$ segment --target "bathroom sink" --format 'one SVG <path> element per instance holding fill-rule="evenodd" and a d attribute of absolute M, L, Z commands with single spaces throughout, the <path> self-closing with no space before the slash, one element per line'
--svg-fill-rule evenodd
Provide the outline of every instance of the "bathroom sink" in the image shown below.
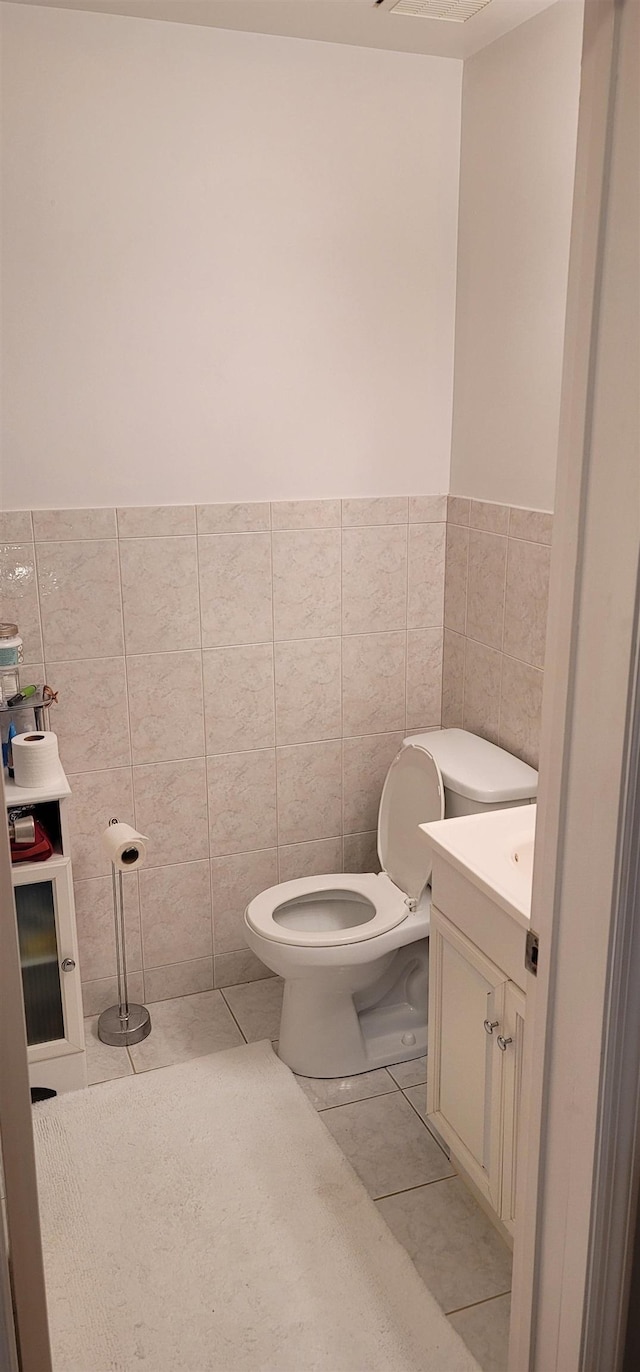
<path fill-rule="evenodd" d="M 530 917 L 536 816 L 537 806 L 524 805 L 436 822 L 420 826 L 435 853 L 440 853 L 458 870 L 522 924 L 528 926 Z"/>

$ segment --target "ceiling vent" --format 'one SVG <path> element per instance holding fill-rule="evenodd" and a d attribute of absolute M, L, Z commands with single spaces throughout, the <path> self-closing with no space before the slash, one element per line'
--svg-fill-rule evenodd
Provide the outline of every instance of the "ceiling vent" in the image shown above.
<path fill-rule="evenodd" d="M 461 23 L 465 22 L 487 7 L 491 0 L 397 0 L 396 4 L 392 5 L 391 12 L 406 15 Z"/>

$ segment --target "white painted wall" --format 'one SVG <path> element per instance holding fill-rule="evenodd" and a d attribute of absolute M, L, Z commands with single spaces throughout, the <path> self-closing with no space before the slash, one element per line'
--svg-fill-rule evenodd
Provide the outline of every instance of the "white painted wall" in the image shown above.
<path fill-rule="evenodd" d="M 558 434 L 568 262 L 577 126 L 583 7 L 582 0 L 560 0 L 552 7 L 472 57 L 464 64 L 454 405 L 451 487 L 453 493 L 517 505 L 553 510 Z"/>
<path fill-rule="evenodd" d="M 437 491 L 449 488 L 461 87 L 462 65 L 457 61 L 124 18 L 3 4 L 4 274 L 3 502 L 6 508 L 181 502 Z"/>

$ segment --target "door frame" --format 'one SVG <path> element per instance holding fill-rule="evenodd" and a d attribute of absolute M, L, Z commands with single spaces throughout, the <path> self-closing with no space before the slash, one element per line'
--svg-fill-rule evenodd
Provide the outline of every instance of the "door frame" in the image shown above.
<path fill-rule="evenodd" d="M 624 995 L 624 962 L 634 924 L 633 882 L 632 780 L 640 734 L 634 732 L 633 714 L 638 642 L 637 598 L 640 551 L 640 453 L 637 410 L 638 379 L 637 160 L 638 0 L 586 0 L 574 205 L 572 225 L 541 755 L 541 775 L 531 923 L 541 937 L 538 977 L 529 976 L 523 1088 L 522 1163 L 519 1179 L 509 1372 L 605 1372 L 620 1366 L 630 1252 L 628 1238 L 616 1264 L 611 1242 L 624 1240 L 635 1195 L 631 1186 L 638 1095 L 622 1100 L 621 1083 L 638 1078 L 640 1039 L 630 1042 L 632 1004 Z M 597 1320 L 606 1307 L 609 1342 L 606 1346 Z"/>

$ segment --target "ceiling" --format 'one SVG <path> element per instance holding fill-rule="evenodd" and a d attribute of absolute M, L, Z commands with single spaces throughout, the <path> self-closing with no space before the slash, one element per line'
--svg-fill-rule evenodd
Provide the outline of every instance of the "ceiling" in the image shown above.
<path fill-rule="evenodd" d="M 17 0 L 17 3 L 42 5 L 53 8 L 88 11 L 244 31 L 464 59 L 550 6 L 556 0 L 491 0 L 476 14 L 462 23 L 392 12 L 396 0 L 382 0 L 377 6 L 374 0 Z"/>

